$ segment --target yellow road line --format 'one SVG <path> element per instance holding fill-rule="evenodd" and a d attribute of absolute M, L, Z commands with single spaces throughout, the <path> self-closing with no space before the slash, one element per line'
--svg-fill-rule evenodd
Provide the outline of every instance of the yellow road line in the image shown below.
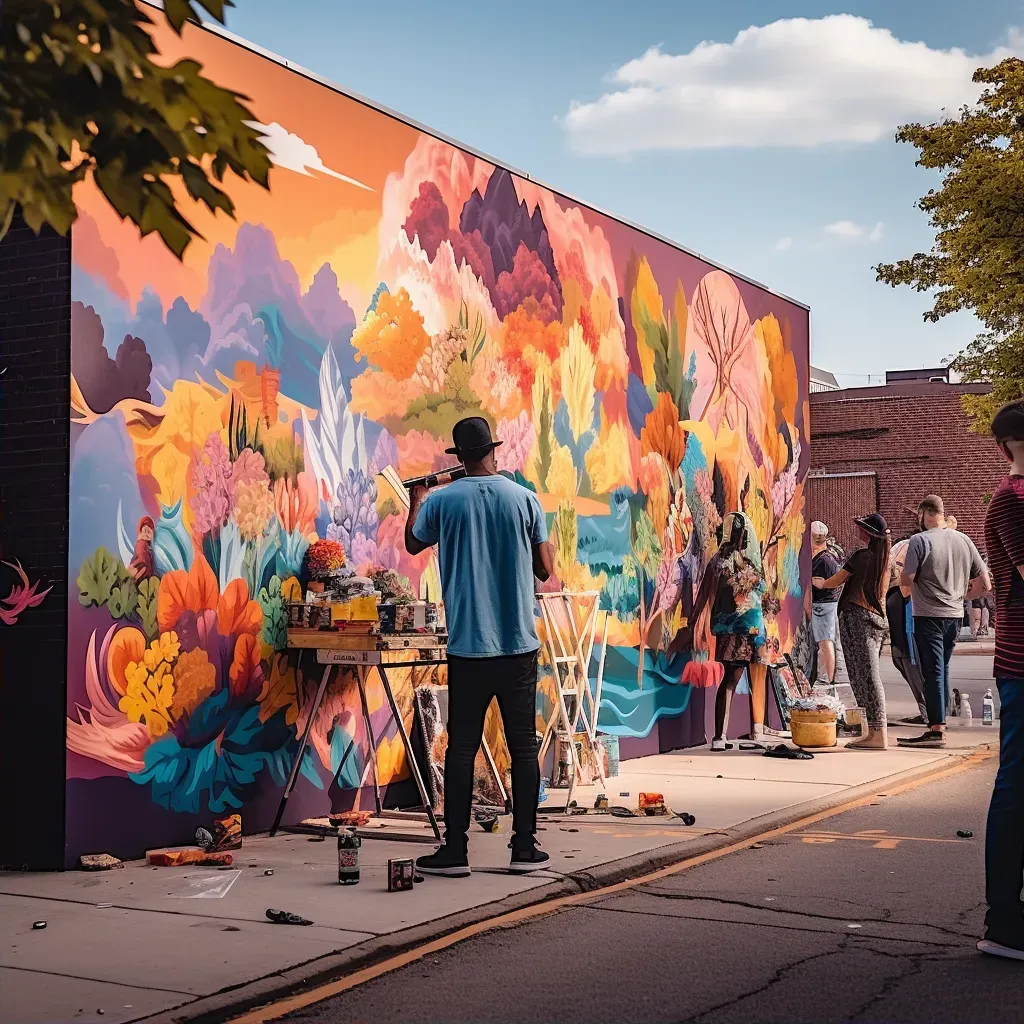
<path fill-rule="evenodd" d="M 591 891 L 558 898 L 505 913 L 464 927 L 337 980 L 285 998 L 230 1019 L 227 1024 L 264 1024 L 357 987 L 468 939 L 492 930 L 553 914 L 565 908 L 600 899 L 662 879 L 740 851 L 769 839 L 787 834 L 845 812 L 874 803 L 879 793 L 874 793 L 805 817 L 754 836 L 684 860 L 641 876 Z M 975 752 L 954 765 L 880 791 L 890 796 L 910 791 L 919 787 L 974 768 L 995 756 L 993 750 Z"/>

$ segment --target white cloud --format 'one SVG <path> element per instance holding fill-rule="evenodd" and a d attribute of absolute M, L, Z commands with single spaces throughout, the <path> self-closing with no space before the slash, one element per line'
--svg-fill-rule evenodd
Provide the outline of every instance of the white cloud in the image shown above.
<path fill-rule="evenodd" d="M 638 151 L 780 146 L 810 147 L 828 143 L 870 144 L 891 135 L 898 124 L 915 120 L 930 121 L 975 100 L 981 91 L 970 79 L 976 68 L 1015 53 L 1024 55 L 1024 34 L 1011 29 L 1007 45 L 977 56 L 958 49 L 934 49 L 922 42 L 906 41 L 860 17 L 844 14 L 817 19 L 795 18 L 747 28 L 728 43 L 702 42 L 686 54 L 670 55 L 655 47 L 618 68 L 610 77 L 611 89 L 592 102 L 573 101 L 562 122 L 573 146 L 583 153 L 620 155 Z"/>
<path fill-rule="evenodd" d="M 793 242 L 793 238 L 789 236 L 783 236 L 775 244 L 774 248 L 778 251 L 787 251 L 792 248 Z"/>
<path fill-rule="evenodd" d="M 862 241 L 877 242 L 883 237 L 885 225 L 880 221 L 870 228 L 850 220 L 844 219 L 825 225 L 823 230 L 826 234 L 842 241 Z"/>
<path fill-rule="evenodd" d="M 311 171 L 330 176 L 365 190 L 374 191 L 370 186 L 330 168 L 324 164 L 316 148 L 297 135 L 289 132 L 277 122 L 266 125 L 256 122 L 247 122 L 254 128 L 263 133 L 261 140 L 269 151 L 271 159 L 274 164 L 307 176 L 312 176 Z"/>

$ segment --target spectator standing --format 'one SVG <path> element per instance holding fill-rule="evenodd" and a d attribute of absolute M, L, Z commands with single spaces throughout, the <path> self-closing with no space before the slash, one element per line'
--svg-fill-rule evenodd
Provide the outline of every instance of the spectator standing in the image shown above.
<path fill-rule="evenodd" d="M 994 584 L 996 611 L 994 671 L 1000 698 L 1000 748 L 999 765 L 989 809 L 986 842 L 986 898 L 989 906 L 985 923 L 985 938 L 977 945 L 981 952 L 1024 961 L 1024 919 L 1021 900 L 1021 881 L 1024 864 L 1024 400 L 1006 405 L 993 418 L 992 434 L 1009 463 L 1009 474 L 994 494 L 986 512 L 985 541 Z"/>
<path fill-rule="evenodd" d="M 910 538 L 900 584 L 910 588 L 914 635 L 921 664 L 929 726 L 920 736 L 898 739 L 899 746 L 940 748 L 945 746 L 945 723 L 950 661 L 963 618 L 964 601 L 984 592 L 990 587 L 988 571 L 975 545 L 966 535 L 946 527 L 942 497 L 933 494 L 925 497 L 918 506 L 920 531 Z"/>
<path fill-rule="evenodd" d="M 853 748 L 868 749 L 887 749 L 887 728 L 884 690 L 881 682 L 879 658 L 886 631 L 885 600 L 890 564 L 890 532 L 884 518 L 877 512 L 854 520 L 862 538 L 867 541 L 867 546 L 852 553 L 842 568 L 829 578 L 812 577 L 812 586 L 824 589 L 844 587 L 839 603 L 839 625 L 850 683 L 858 703 L 864 709 L 869 730 L 867 736 L 846 745 Z"/>
<path fill-rule="evenodd" d="M 893 544 L 890 559 L 890 572 L 889 587 L 886 597 L 886 613 L 890 634 L 890 656 L 894 666 L 907 683 L 918 706 L 919 712 L 917 716 L 899 721 L 903 724 L 925 726 L 929 724 L 924 695 L 924 684 L 913 629 L 913 620 L 910 607 L 910 589 L 899 586 L 910 537 L 906 537 Z"/>
<path fill-rule="evenodd" d="M 836 666 L 836 650 L 835 645 L 838 626 L 837 607 L 843 588 L 825 589 L 812 586 L 812 613 L 811 628 L 817 651 L 816 680 L 831 686 L 835 684 Z M 812 559 L 812 578 L 830 579 L 839 569 L 841 564 L 828 546 L 828 527 L 822 521 L 814 521 L 811 525 Z"/>

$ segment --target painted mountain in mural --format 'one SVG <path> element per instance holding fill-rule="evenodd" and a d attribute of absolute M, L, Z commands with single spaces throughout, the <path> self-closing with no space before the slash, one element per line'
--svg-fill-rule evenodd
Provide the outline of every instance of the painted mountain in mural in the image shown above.
<path fill-rule="evenodd" d="M 561 315 L 562 295 L 548 232 L 539 205 L 530 216 L 526 201 L 520 201 L 510 172 L 499 167 L 491 174 L 483 196 L 475 189 L 463 207 L 460 219 L 460 231 L 468 237 L 477 231 L 489 250 L 496 282 L 491 294 L 500 316 L 510 312 L 508 294 L 513 288 L 510 280 L 502 288 L 502 276 L 507 275 L 509 279 L 532 278 L 525 290 L 541 301 L 544 295 L 550 296 L 554 319 Z"/>
<path fill-rule="evenodd" d="M 325 350 L 333 340 L 341 365 L 348 370 L 349 380 L 354 370 L 353 352 L 345 351 L 356 317 L 338 292 L 336 275 L 326 263 L 304 296 L 294 265 L 281 258 L 274 235 L 264 226 L 245 223 L 239 228 L 233 249 L 218 244 L 209 262 L 208 275 L 209 287 L 200 308 L 216 333 L 243 335 L 252 343 L 256 338 L 254 361 L 264 360 L 280 373 L 290 397 L 306 404 L 315 404 L 318 397 L 318 374 Z"/>

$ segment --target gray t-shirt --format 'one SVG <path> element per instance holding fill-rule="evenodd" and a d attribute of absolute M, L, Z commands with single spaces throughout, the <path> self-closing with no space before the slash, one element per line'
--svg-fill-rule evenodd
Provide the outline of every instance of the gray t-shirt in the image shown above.
<path fill-rule="evenodd" d="M 911 536 L 907 547 L 905 571 L 914 577 L 911 590 L 912 614 L 916 617 L 962 618 L 965 595 L 970 582 L 983 571 L 983 562 L 975 545 L 968 536 L 953 529 L 934 528 Z"/>

